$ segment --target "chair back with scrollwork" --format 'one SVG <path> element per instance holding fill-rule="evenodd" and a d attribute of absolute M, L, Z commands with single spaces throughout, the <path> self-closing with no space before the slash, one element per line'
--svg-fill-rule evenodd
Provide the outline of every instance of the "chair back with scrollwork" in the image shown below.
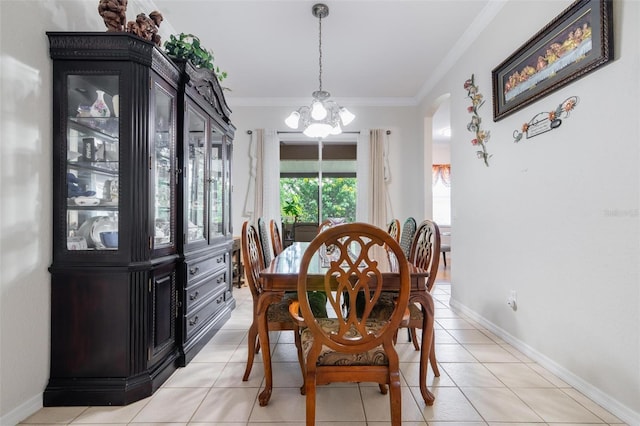
<path fill-rule="evenodd" d="M 440 244 L 440 232 L 438 226 L 434 221 L 428 220 L 424 220 L 418 227 L 414 236 L 409 256 L 409 261 L 419 268 L 427 270 L 429 274 L 426 285 L 427 291 L 431 291 L 434 285 L 439 264 Z"/>
<path fill-rule="evenodd" d="M 397 219 L 393 219 L 388 225 L 387 232 L 397 241 L 399 241 L 400 237 L 400 221 Z"/>
<path fill-rule="evenodd" d="M 299 302 L 291 303 L 290 310 L 293 317 L 299 311 L 307 327 L 301 332 L 302 348 L 304 356 L 305 386 L 307 401 L 307 424 L 314 424 L 316 384 L 324 384 L 334 382 L 377 382 L 385 393 L 387 384 L 390 392 L 391 424 L 400 426 L 401 420 L 401 391 L 399 365 L 399 358 L 393 342 L 396 331 L 405 318 L 410 292 L 410 276 L 409 265 L 399 244 L 386 230 L 364 223 L 348 223 L 326 229 L 311 241 L 302 258 L 298 278 L 298 288 Z M 391 270 L 397 272 L 398 289 L 391 315 L 385 320 L 372 318 L 371 313 L 382 294 L 383 275 L 382 266 L 384 262 L 389 262 Z M 315 317 L 307 297 L 303 297 L 310 288 L 326 291 L 328 318 Z M 357 308 L 358 299 L 365 304 L 360 314 Z"/>
<path fill-rule="evenodd" d="M 272 219 L 270 222 L 270 228 L 271 240 L 273 251 L 273 255 L 276 256 L 282 252 L 283 248 L 283 242 L 281 236 L 280 231 L 277 224 L 275 220 Z"/>
<path fill-rule="evenodd" d="M 259 272 L 265 267 L 263 255 L 259 236 L 254 226 L 245 221 L 242 228 L 241 242 L 243 261 L 245 271 L 248 285 L 255 302 L 262 291 L 262 287 Z"/>

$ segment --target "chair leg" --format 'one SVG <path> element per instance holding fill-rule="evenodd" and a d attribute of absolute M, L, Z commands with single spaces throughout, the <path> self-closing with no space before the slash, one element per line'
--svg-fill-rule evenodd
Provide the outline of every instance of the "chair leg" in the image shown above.
<path fill-rule="evenodd" d="M 300 388 L 301 395 L 305 395 L 305 380 L 304 382 L 305 375 L 304 360 L 302 350 L 301 342 L 300 331 L 298 327 L 293 330 L 294 334 L 295 344 L 297 350 L 297 354 L 303 380 L 302 386 Z"/>
<path fill-rule="evenodd" d="M 429 361 L 431 365 L 432 370 L 435 376 L 436 377 L 440 377 L 439 369 L 437 365 L 435 349 L 435 332 L 432 338 L 432 342 L 429 357 Z"/>
<path fill-rule="evenodd" d="M 383 395 L 387 394 L 388 390 L 386 385 L 382 383 L 380 383 L 379 386 L 380 391 Z"/>
<path fill-rule="evenodd" d="M 444 266 L 446 269 L 447 263 L 446 256 L 446 252 L 443 251 L 442 253 L 443 257 Z"/>
<path fill-rule="evenodd" d="M 257 325 L 254 321 L 250 327 L 248 333 L 248 349 L 247 362 L 245 370 L 242 381 L 247 381 L 249 377 L 252 367 L 254 360 L 255 355 L 258 351 L 256 349 L 256 344 L 259 349 L 259 343 Z"/>
<path fill-rule="evenodd" d="M 414 346 L 414 349 L 419 352 L 420 348 L 417 337 L 416 328 L 412 327 L 408 329 L 411 337 L 410 341 L 412 341 Z"/>
<path fill-rule="evenodd" d="M 315 426 L 316 399 L 316 394 L 315 379 L 314 374 L 306 374 L 305 377 L 306 399 L 306 426 Z"/>
<path fill-rule="evenodd" d="M 401 420 L 402 417 L 401 388 L 399 381 L 395 381 L 389 384 L 390 403 L 391 421 L 391 426 L 401 426 L 402 421 Z"/>

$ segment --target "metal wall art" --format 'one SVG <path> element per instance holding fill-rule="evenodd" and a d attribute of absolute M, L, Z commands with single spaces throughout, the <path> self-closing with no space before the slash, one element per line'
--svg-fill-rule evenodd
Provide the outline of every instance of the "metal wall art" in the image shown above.
<path fill-rule="evenodd" d="M 528 139 L 557 128 L 562 124 L 562 119 L 568 117 L 570 113 L 578 103 L 578 97 L 572 96 L 561 102 L 555 110 L 548 112 L 541 112 L 537 114 L 528 122 L 522 125 L 521 131 L 517 130 L 513 131 L 514 142 L 519 142 L 525 134 L 527 139 Z"/>
<path fill-rule="evenodd" d="M 489 166 L 488 160 L 491 156 L 486 149 L 486 144 L 490 137 L 490 132 L 485 130 L 481 130 L 481 119 L 477 110 L 484 104 L 483 95 L 479 93 L 478 88 L 475 84 L 474 79 L 474 75 L 472 74 L 471 78 L 465 81 L 463 88 L 467 90 L 467 97 L 471 100 L 472 104 L 467 109 L 468 112 L 472 114 L 471 120 L 467 125 L 467 130 L 471 132 L 475 133 L 475 138 L 471 140 L 471 144 L 482 149 L 477 151 L 476 152 L 477 158 L 482 159 L 487 167 Z"/>

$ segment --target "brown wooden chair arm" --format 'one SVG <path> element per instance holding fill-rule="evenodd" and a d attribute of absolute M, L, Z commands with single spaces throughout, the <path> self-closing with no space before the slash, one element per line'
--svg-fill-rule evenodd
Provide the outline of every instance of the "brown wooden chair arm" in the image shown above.
<path fill-rule="evenodd" d="M 300 316 L 299 311 L 299 301 L 297 300 L 292 300 L 289 305 L 289 312 L 294 322 L 296 322 L 299 327 L 306 327 L 306 325 L 303 318 Z"/>

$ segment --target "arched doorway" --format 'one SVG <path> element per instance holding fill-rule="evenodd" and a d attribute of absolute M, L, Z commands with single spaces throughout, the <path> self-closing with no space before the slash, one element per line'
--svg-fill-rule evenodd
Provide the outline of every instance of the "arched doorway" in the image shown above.
<path fill-rule="evenodd" d="M 444 94 L 435 100 L 427 112 L 425 119 L 425 170 L 431 170 L 431 186 L 428 178 L 425 187 L 425 212 L 439 225 L 441 233 L 441 245 L 447 252 L 442 259 L 443 266 L 447 266 L 450 259 L 449 251 L 451 246 L 451 225 L 452 221 L 451 194 L 451 152 L 450 145 L 451 137 L 450 94 Z"/>

